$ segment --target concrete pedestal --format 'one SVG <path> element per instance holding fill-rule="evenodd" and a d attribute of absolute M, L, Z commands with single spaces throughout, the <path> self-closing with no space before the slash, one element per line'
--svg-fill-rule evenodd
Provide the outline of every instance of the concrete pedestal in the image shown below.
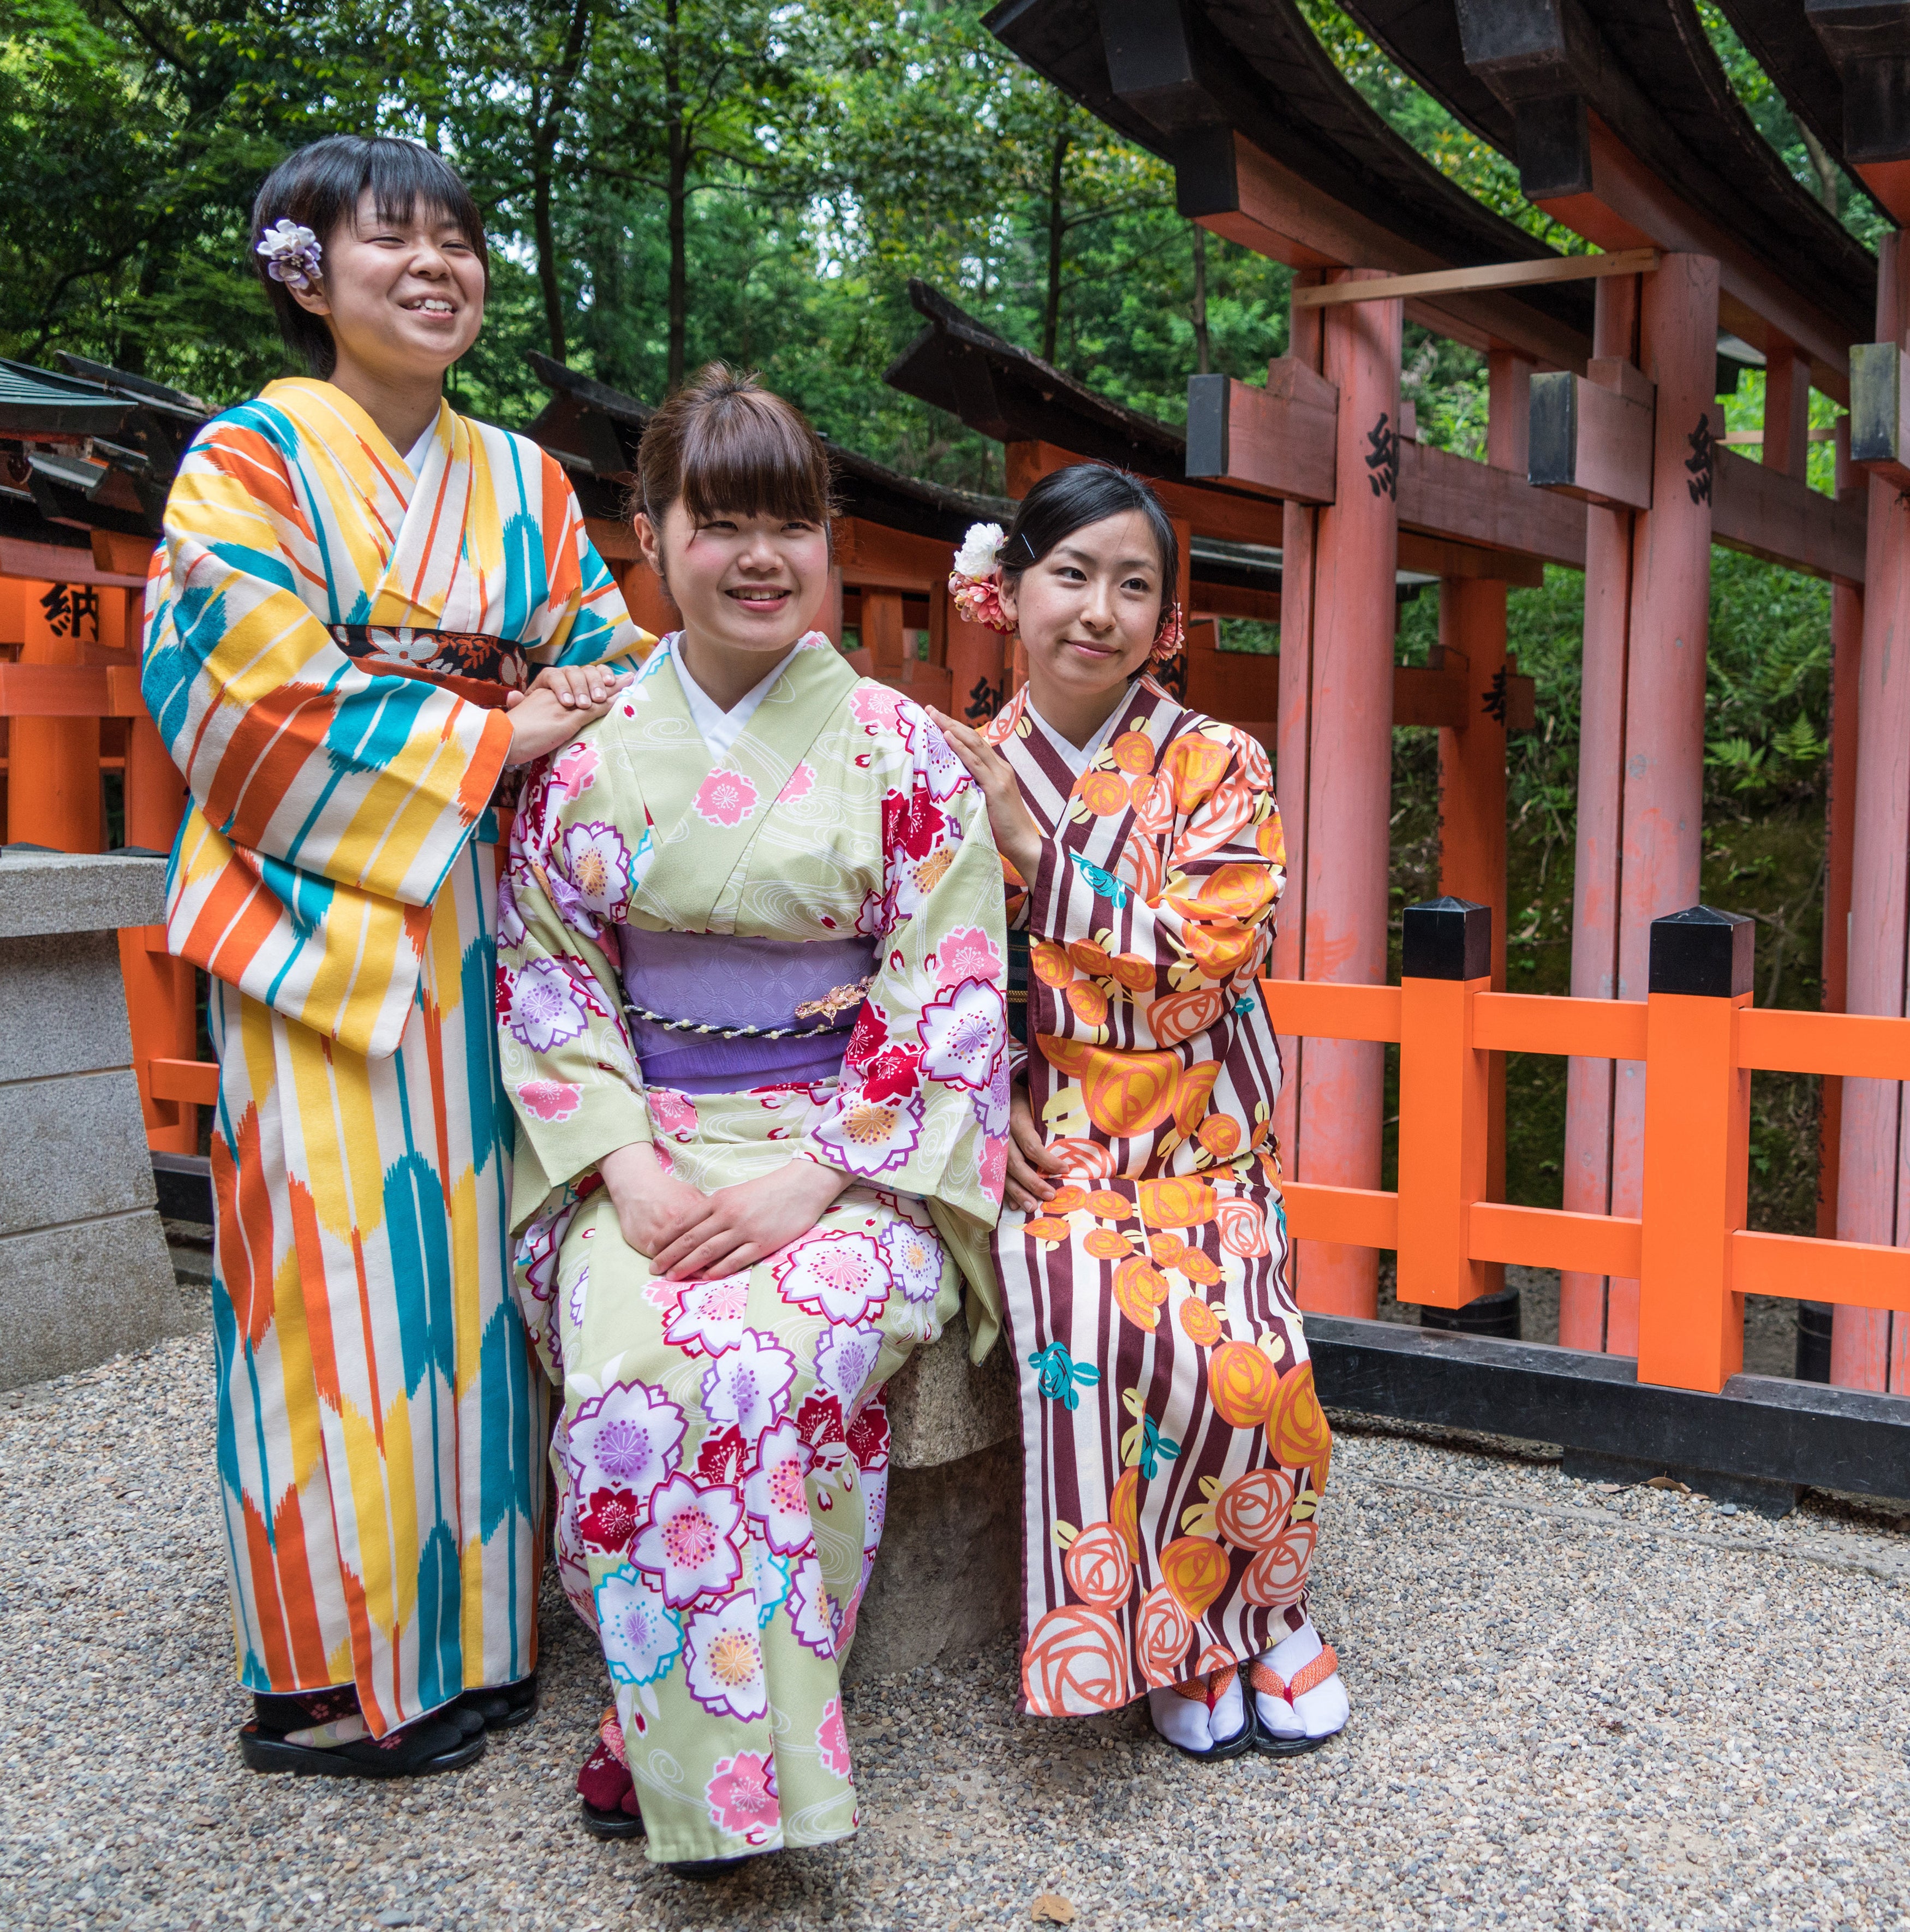
<path fill-rule="evenodd" d="M 119 928 L 151 925 L 163 917 L 163 861 L 67 854 L 0 848 L 0 1389 L 90 1366 L 188 1328 L 160 1224 L 135 1077 L 117 937 Z"/>
<path fill-rule="evenodd" d="M 1021 1578 L 1019 1539 L 1022 1472 L 1010 1352 L 1004 1337 L 979 1370 L 968 1364 L 969 1330 L 959 1315 L 934 1346 L 920 1352 L 890 1384 L 891 1466 L 885 1532 L 844 1672 L 847 1681 L 894 1674 L 973 1652 L 992 1641 L 1015 1621 Z"/>

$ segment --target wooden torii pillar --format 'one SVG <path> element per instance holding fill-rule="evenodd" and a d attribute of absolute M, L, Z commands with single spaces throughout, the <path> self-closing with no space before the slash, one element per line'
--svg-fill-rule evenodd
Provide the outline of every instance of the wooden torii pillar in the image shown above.
<path fill-rule="evenodd" d="M 1579 998 L 1645 998 L 1651 920 L 1698 902 L 1702 843 L 1704 701 L 1716 434 L 1723 422 L 1715 402 L 1718 282 L 1717 263 L 1703 256 L 1666 255 L 1654 274 L 1600 282 L 1593 379 L 1619 386 L 1633 360 L 1654 396 L 1648 509 L 1589 504 L 1572 991 Z M 1567 1210 L 1636 1215 L 1642 1202 L 1643 1065 L 1574 1060 L 1570 1066 L 1564 1204 Z M 1559 1340 L 1566 1346 L 1636 1353 L 1638 1283 L 1567 1272 L 1562 1278 Z"/>
<path fill-rule="evenodd" d="M 1905 1012 L 1910 956 L 1910 477 L 1900 458 L 1895 473 L 1874 470 L 1868 480 L 1869 518 L 1856 728 L 1858 740 L 1847 1003 L 1850 1012 L 1899 1016 Z M 1843 1082 L 1836 1231 L 1840 1239 L 1910 1245 L 1910 1176 L 1907 1176 L 1902 1086 L 1849 1077 Z M 1910 1322 L 1894 1324 L 1888 1312 L 1839 1307 L 1834 1316 L 1831 1381 L 1872 1390 L 1910 1388 Z M 1887 237 L 1880 248 L 1876 337 L 1897 368 L 1910 345 L 1910 251 L 1901 232 Z"/>

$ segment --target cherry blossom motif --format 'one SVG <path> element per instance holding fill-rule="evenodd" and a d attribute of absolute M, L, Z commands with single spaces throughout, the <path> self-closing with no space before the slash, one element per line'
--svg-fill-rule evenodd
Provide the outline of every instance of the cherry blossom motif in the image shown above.
<path fill-rule="evenodd" d="M 581 1539 L 577 1520 L 577 1501 L 574 1492 L 565 1486 L 556 1513 L 555 1542 L 556 1561 L 560 1582 L 573 1608 L 594 1633 L 598 1627 L 593 1588 L 589 1573 L 589 1556 Z M 560 1419 L 558 1447 L 562 1454 Z"/>
<path fill-rule="evenodd" d="M 932 1231 L 904 1221 L 892 1223 L 880 1238 L 889 1268 L 905 1300 L 912 1304 L 932 1304 L 940 1291 L 945 1259 L 940 1241 Z"/>
<path fill-rule="evenodd" d="M 844 1067 L 859 1071 L 869 1066 L 890 1040 L 888 1012 L 872 998 L 866 999 L 851 1031 L 844 1052 Z"/>
<path fill-rule="evenodd" d="M 768 1334 L 745 1328 L 735 1347 L 722 1354 L 702 1378 L 700 1392 L 706 1414 L 718 1425 L 734 1425 L 750 1444 L 782 1418 L 787 1390 L 796 1376 L 794 1357 Z"/>
<path fill-rule="evenodd" d="M 757 1606 L 752 1595 L 745 1591 L 718 1607 L 692 1614 L 685 1634 L 686 1680 L 691 1694 L 702 1707 L 714 1715 L 729 1715 L 749 1722 L 766 1714 L 768 1702 Z"/>
<path fill-rule="evenodd" d="M 636 1493 L 629 1489 L 619 1486 L 600 1488 L 592 1492 L 577 1520 L 577 1529 L 585 1548 L 600 1554 L 620 1556 L 627 1548 L 641 1518 L 643 1509 Z"/>
<path fill-rule="evenodd" d="M 748 1270 L 725 1277 L 684 1284 L 677 1311 L 667 1320 L 663 1333 L 665 1341 L 693 1354 L 717 1356 L 738 1346 L 744 1334 L 750 1278 Z"/>
<path fill-rule="evenodd" d="M 739 1487 L 751 1459 L 741 1431 L 733 1426 L 706 1434 L 700 1449 L 692 1473 L 699 1484 L 706 1486 L 718 1484 Z"/>
<path fill-rule="evenodd" d="M 590 1276 L 589 1263 L 587 1256 L 577 1267 L 567 1294 L 566 1299 L 569 1315 L 573 1323 L 580 1328 L 583 1320 Z"/>
<path fill-rule="evenodd" d="M 579 908 L 599 918 L 621 922 L 626 911 L 634 880 L 631 852 L 613 825 L 601 820 L 567 826 L 563 836 L 562 868 L 574 893 Z"/>
<path fill-rule="evenodd" d="M 739 1752 L 733 1757 L 719 1759 L 706 1790 L 711 1821 L 721 1830 L 754 1846 L 762 1846 L 781 1830 L 773 1760 L 767 1753 Z"/>
<path fill-rule="evenodd" d="M 705 778 L 692 800 L 693 808 L 706 821 L 727 829 L 733 829 L 753 815 L 758 797 L 754 782 L 742 773 L 718 766 Z"/>
<path fill-rule="evenodd" d="M 1000 990 L 989 981 L 969 979 L 928 1004 L 923 1010 L 916 1028 L 924 1047 L 923 1069 L 930 1076 L 951 1087 L 986 1092 L 991 1087 L 1007 1037 L 1006 1005 Z"/>
<path fill-rule="evenodd" d="M 886 1508 L 889 1479 L 886 1448 L 883 1466 L 865 1470 L 863 1478 L 865 1518 L 865 1553 L 871 1561 L 879 1547 L 886 1520 Z"/>
<path fill-rule="evenodd" d="M 593 787 L 600 760 L 595 747 L 572 740 L 553 760 L 548 771 L 553 788 L 560 788 L 572 798 L 577 798 Z"/>
<path fill-rule="evenodd" d="M 812 1532 L 806 1478 L 811 1455 L 793 1422 L 786 1420 L 764 1435 L 758 1447 L 757 1467 L 745 1487 L 745 1502 L 750 1516 L 762 1525 L 765 1541 L 771 1550 L 784 1556 L 796 1556 L 809 1546 Z"/>
<path fill-rule="evenodd" d="M 787 1606 L 797 1640 L 817 1656 L 828 1660 L 835 1656 L 835 1616 L 817 1557 L 812 1553 L 799 1561 L 793 1570 Z"/>
<path fill-rule="evenodd" d="M 673 1608 L 684 1607 L 704 1597 L 721 1594 L 733 1587 L 742 1573 L 742 1557 L 733 1535 L 742 1514 L 741 1499 L 728 1486 L 702 1487 L 679 1474 L 657 1490 L 650 1498 L 649 1522 L 632 1540 L 630 1557 L 637 1568 L 661 1577 L 664 1600 Z"/>
<path fill-rule="evenodd" d="M 834 1697 L 825 1704 L 815 1738 L 823 1767 L 835 1776 L 847 1779 L 852 1775 L 850 1752 L 839 1697 Z"/>
<path fill-rule="evenodd" d="M 913 1042 L 897 1042 L 886 1046 L 863 1066 L 860 1092 L 864 1099 L 874 1102 L 906 1102 L 919 1091 L 922 1076 L 922 1052 Z"/>
<path fill-rule="evenodd" d="M 1001 977 L 1003 970 L 1002 958 L 986 933 L 973 927 L 958 927 L 951 931 L 937 945 L 935 950 L 937 982 L 943 990 L 958 985 L 966 979 L 991 982 Z"/>
<path fill-rule="evenodd" d="M 973 1093 L 971 1104 L 978 1124 L 986 1138 L 1004 1136 L 1009 1126 L 1012 1073 L 1006 1052 L 998 1059 L 986 1090 Z"/>
<path fill-rule="evenodd" d="M 501 948 L 511 949 L 522 945 L 527 932 L 517 903 L 514 869 L 508 868 L 499 877 L 498 892 L 497 943 Z M 504 970 L 500 965 L 498 989 L 501 996 L 505 988 Z M 502 997 L 498 1000 L 499 1011 L 505 1009 Z"/>
<path fill-rule="evenodd" d="M 516 1089 L 517 1097 L 527 1111 L 538 1118 L 553 1124 L 564 1120 L 576 1112 L 580 1103 L 582 1088 L 577 1084 L 544 1080 L 535 1080 L 519 1083 Z"/>
<path fill-rule="evenodd" d="M 581 1403 L 570 1424 L 567 1459 L 579 1492 L 587 1492 L 601 1486 L 623 1486 L 645 1496 L 670 1476 L 677 1466 L 686 1426 L 682 1411 L 660 1391 L 639 1381 L 619 1384 Z"/>
<path fill-rule="evenodd" d="M 847 1447 L 865 1476 L 886 1470 L 889 1461 L 890 1432 L 885 1401 L 879 1390 L 851 1420 L 847 1432 Z"/>
<path fill-rule="evenodd" d="M 815 1358 L 816 1376 L 822 1388 L 835 1396 L 844 1412 L 854 1407 L 873 1372 L 881 1346 L 881 1336 L 873 1327 L 831 1324 L 817 1340 Z"/>
<path fill-rule="evenodd" d="M 999 1202 L 1004 1190 L 1008 1143 L 1006 1136 L 990 1136 L 986 1138 L 978 1166 L 979 1177 L 984 1190 L 991 1200 Z"/>
<path fill-rule="evenodd" d="M 529 1223 L 519 1238 L 514 1257 L 514 1267 L 535 1300 L 549 1302 L 554 1294 L 556 1264 L 562 1229 L 568 1218 L 566 1211 L 541 1216 Z"/>
<path fill-rule="evenodd" d="M 585 1007 L 571 986 L 569 976 L 559 963 L 540 958 L 526 964 L 509 989 L 505 1018 L 511 1036 L 538 1054 L 545 1053 L 583 1033 L 586 1024 Z"/>
<path fill-rule="evenodd" d="M 833 1118 L 826 1118 L 814 1130 L 815 1139 L 830 1149 L 835 1163 L 861 1175 L 871 1176 L 904 1166 L 919 1140 L 925 1112 L 920 1094 L 904 1100 L 877 1100 L 856 1090 L 838 1093 Z"/>
<path fill-rule="evenodd" d="M 786 1302 L 822 1314 L 835 1323 L 857 1323 L 878 1314 L 889 1299 L 890 1274 L 880 1246 L 867 1234 L 834 1231 L 800 1241 L 772 1271 L 780 1294 Z"/>
<path fill-rule="evenodd" d="M 946 802 L 971 782 L 970 776 L 938 728 L 918 704 L 904 698 L 898 710 L 898 722 L 913 760 L 916 775 L 937 802 Z"/>
<path fill-rule="evenodd" d="M 600 1581 L 593 1595 L 595 1622 L 611 1676 L 619 1685 L 652 1685 L 661 1681 L 672 1670 L 684 1646 L 682 1618 L 667 1605 L 654 1582 L 625 1562 Z"/>
<path fill-rule="evenodd" d="M 787 1598 L 793 1567 L 790 1559 L 771 1552 L 760 1538 L 751 1538 L 750 1544 L 758 1628 L 766 1629 L 774 1615 Z"/>
<path fill-rule="evenodd" d="M 892 731 L 898 730 L 898 720 L 904 701 L 901 694 L 886 686 L 869 682 L 859 682 L 850 694 L 849 702 L 852 714 L 871 736 L 885 730 Z"/>
<path fill-rule="evenodd" d="M 807 796 L 814 787 L 816 776 L 814 769 L 805 761 L 799 763 L 778 795 L 776 802 L 781 804 L 793 803 Z"/>

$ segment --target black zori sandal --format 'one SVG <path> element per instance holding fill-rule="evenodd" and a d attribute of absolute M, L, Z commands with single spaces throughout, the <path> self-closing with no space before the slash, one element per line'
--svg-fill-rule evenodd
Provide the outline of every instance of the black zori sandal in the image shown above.
<path fill-rule="evenodd" d="M 467 1690 L 456 1701 L 454 1708 L 461 1714 L 475 1714 L 484 1730 L 496 1731 L 514 1728 L 529 1722 L 537 1712 L 538 1700 L 537 1676 L 535 1672 L 508 1684 Z"/>
<path fill-rule="evenodd" d="M 471 1733 L 452 1712 L 435 1713 L 378 1739 L 368 1734 L 353 1690 L 348 1688 L 292 1696 L 255 1694 L 255 1720 L 241 1727 L 238 1738 L 243 1761 L 255 1772 L 377 1779 L 422 1776 L 460 1769 L 475 1762 L 484 1752 L 487 1742 L 481 1728 Z"/>

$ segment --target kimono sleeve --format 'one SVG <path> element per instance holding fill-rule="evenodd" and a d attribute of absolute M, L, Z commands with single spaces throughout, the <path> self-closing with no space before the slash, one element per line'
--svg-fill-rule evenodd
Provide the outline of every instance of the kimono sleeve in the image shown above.
<path fill-rule="evenodd" d="M 574 489 L 559 464 L 547 453 L 536 450 L 542 469 L 546 554 L 548 560 L 548 598 L 538 626 L 541 639 L 527 653 L 538 665 L 577 665 L 628 657 L 640 662 L 657 641 L 630 619 L 619 585 L 591 539 Z"/>
<path fill-rule="evenodd" d="M 1274 909 L 1285 884 L 1285 849 L 1266 753 L 1256 741 L 1228 726 L 1211 724 L 1173 740 L 1163 754 L 1144 818 L 1150 809 L 1167 817 L 1170 834 L 1164 867 L 1153 895 L 1082 860 L 1050 837 L 1029 896 L 1032 995 L 1048 1036 L 1134 1050 L 1173 1046 L 1213 1025 L 1230 1003 L 1249 994 L 1273 942 Z"/>
<path fill-rule="evenodd" d="M 918 1196 L 974 1228 L 987 1229 L 997 1220 L 1005 1168 L 1009 1093 L 1002 875 L 982 795 L 925 712 L 907 700 L 895 702 L 892 755 L 871 761 L 881 776 L 882 886 L 865 902 L 857 926 L 877 941 L 875 971 L 845 1055 L 840 1084 L 820 1120 L 811 1127 L 806 1153 L 877 1186 Z"/>
<path fill-rule="evenodd" d="M 519 1126 L 513 1223 L 520 1226 L 548 1195 L 576 1183 L 615 1148 L 654 1140 L 640 1070 L 622 1018 L 616 928 L 627 918 L 634 867 L 644 841 L 628 842 L 589 732 L 538 767 L 516 814 L 499 902 L 496 1000 L 502 1072 Z"/>
<path fill-rule="evenodd" d="M 196 442 L 183 463 L 166 506 L 163 547 L 150 584 L 142 695 L 205 819 L 229 843 L 302 872 L 412 907 L 430 904 L 488 802 L 509 753 L 513 732 L 505 718 L 421 680 L 369 674 L 354 663 L 299 593 L 300 582 L 323 582 L 321 551 L 266 412 L 221 419 Z"/>

